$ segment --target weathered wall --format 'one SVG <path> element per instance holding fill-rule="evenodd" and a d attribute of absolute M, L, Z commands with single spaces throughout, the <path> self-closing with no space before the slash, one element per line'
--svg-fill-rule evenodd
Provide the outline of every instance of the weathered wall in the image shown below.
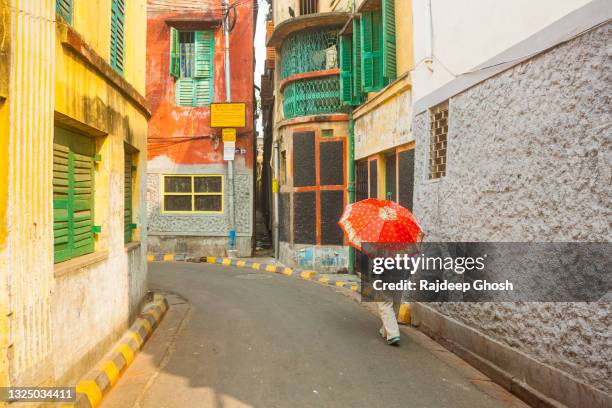
<path fill-rule="evenodd" d="M 354 114 L 355 120 L 355 159 L 358 160 L 372 155 L 413 141 L 413 136 L 411 131 L 412 101 L 409 81 L 407 79 L 393 86 L 397 93 L 392 92 L 390 97 L 385 101 L 375 105 L 373 101 L 358 108 Z"/>
<path fill-rule="evenodd" d="M 10 66 L 11 58 L 11 18 L 8 0 L 0 0 L 0 38 L 6 39 L 0 42 L 0 387 L 9 386 L 9 369 L 8 354 L 10 322 L 8 315 L 9 306 L 8 287 L 8 255 L 7 251 L 8 229 L 7 219 L 9 163 L 8 159 L 9 131 L 9 105 L 7 101 L 9 94 Z M 5 403 L 0 403 L 3 408 Z"/>
<path fill-rule="evenodd" d="M 11 384 L 51 384 L 53 379 L 51 303 L 53 298 L 54 283 L 53 279 L 52 212 L 51 189 L 51 167 L 50 155 L 53 135 L 53 112 L 51 108 L 53 101 L 54 3 L 41 0 L 26 0 L 5 2 L 11 9 L 2 8 L 2 23 L 9 21 L 1 43 L 8 39 L 10 68 L 8 80 L 8 99 L 3 104 L 0 100 L 0 131 L 2 138 L 0 173 L 4 175 L 2 199 L 7 201 L 0 231 L 0 263 L 2 267 L 0 287 L 0 304 L 6 307 L 0 318 L 0 324 L 6 325 L 5 316 L 10 320 L 8 364 Z M 36 62 L 26 64 L 18 62 L 24 60 Z M 0 354 L 0 365 L 4 352 L 3 348 Z"/>
<path fill-rule="evenodd" d="M 198 29 L 214 29 L 214 102 L 225 102 L 224 47 L 220 13 L 214 10 L 206 11 L 207 7 L 203 7 L 202 12 L 184 11 L 162 12 L 155 9 L 149 10 L 148 19 L 147 56 L 147 97 L 153 114 L 149 123 L 149 136 L 150 140 L 149 159 L 161 156 L 168 156 L 175 164 L 211 164 L 224 163 L 222 159 L 222 144 L 218 144 L 209 138 L 184 141 L 179 144 L 170 143 L 173 137 L 208 136 L 220 136 L 220 130 L 210 128 L 210 107 L 184 107 L 176 106 L 175 90 L 175 80 L 170 74 L 169 68 L 170 54 L 170 26 L 166 21 L 171 20 L 187 19 L 204 22 Z M 253 165 L 253 100 L 254 96 L 253 79 L 254 62 L 253 45 L 253 10 L 251 2 L 243 2 L 238 7 L 238 21 L 230 37 L 231 81 L 232 101 L 237 102 L 245 102 L 247 107 L 246 127 L 238 130 L 237 147 L 246 149 L 245 164 L 250 169 Z"/>
<path fill-rule="evenodd" d="M 58 23 L 55 41 L 55 113 L 73 119 L 76 127 L 85 125 L 95 133 L 105 134 L 96 138 L 96 149 L 102 160 L 96 164 L 95 181 L 95 225 L 101 225 L 102 232 L 96 235 L 95 254 L 96 260 L 88 265 L 77 265 L 79 258 L 55 264 L 56 295 L 52 300 L 55 377 L 60 382 L 72 382 L 96 363 L 127 327 L 142 303 L 146 290 L 146 206 L 144 190 L 146 186 L 146 158 L 147 114 L 139 104 L 129 98 L 107 77 L 100 74 L 99 69 L 112 69 L 107 65 L 94 68 L 79 53 L 62 43 L 62 23 Z M 143 90 L 145 55 L 142 49 L 145 42 L 146 28 L 145 0 L 131 0 L 126 10 L 125 79 L 137 90 Z M 110 21 L 110 0 L 90 4 L 76 1 L 73 27 L 107 63 L 110 52 L 108 47 L 110 24 L 98 24 L 98 20 Z M 137 152 L 133 153 L 135 162 L 133 204 L 133 222 L 138 225 L 133 235 L 134 244 L 124 243 L 124 143 L 131 145 Z M 53 254 L 47 260 L 52 264 Z M 76 320 L 83 324 L 75 325 Z"/>
<path fill-rule="evenodd" d="M 544 241 L 612 241 L 609 221 L 612 217 L 609 198 L 612 194 L 611 171 L 612 114 L 609 109 L 611 68 L 608 45 L 612 36 L 612 25 L 608 24 L 510 69 L 452 98 L 450 104 L 447 175 L 438 181 L 426 181 L 426 162 L 428 141 L 426 113 L 416 117 L 413 126 L 417 144 L 415 176 L 415 214 L 430 241 Z M 612 339 L 608 333 L 612 322 L 612 306 L 608 304 L 553 304 L 547 303 L 489 304 L 445 304 L 436 306 L 440 311 L 515 349 L 530 355 L 608 393 L 612 393 L 612 365 Z"/>
<path fill-rule="evenodd" d="M 341 202 L 346 203 L 346 189 L 348 173 L 346 142 L 348 131 L 347 115 L 322 115 L 318 117 L 297 118 L 276 129 L 275 137 L 279 140 L 279 157 L 284 151 L 285 165 L 280 164 L 280 176 L 279 185 L 281 196 L 286 197 L 286 202 L 281 204 L 285 209 L 280 213 L 282 226 L 280 252 L 280 260 L 286 265 L 303 268 L 315 268 L 329 272 L 337 272 L 345 269 L 347 265 L 347 250 L 336 242 L 332 243 L 326 240 L 335 240 L 334 229 L 341 214 L 334 214 L 335 204 L 323 195 L 330 193 L 343 194 Z M 305 152 L 298 147 L 294 152 L 294 138 L 296 133 L 314 132 L 314 144 L 312 154 L 314 162 L 306 163 Z M 321 145 L 334 142 L 341 143 L 341 157 L 325 158 L 325 154 L 337 155 L 333 149 L 327 150 Z M 340 184 L 325 184 L 325 177 L 336 164 L 341 168 L 332 182 Z M 295 181 L 296 171 L 301 171 L 302 178 L 309 179 L 306 185 L 296 186 L 301 183 Z M 334 133 L 331 137 L 322 136 L 324 130 Z M 305 168 L 305 164 L 312 165 Z"/>
<path fill-rule="evenodd" d="M 166 157 L 158 157 L 148 162 L 147 195 L 148 206 L 147 212 L 149 231 L 149 252 L 154 253 L 186 253 L 192 256 L 223 255 L 227 246 L 228 226 L 228 200 L 225 194 L 223 202 L 223 214 L 183 214 L 163 213 L 161 209 L 162 197 L 162 175 L 167 174 L 225 174 L 226 168 L 225 164 L 189 165 L 176 166 Z M 241 248 L 239 256 L 248 256 L 250 252 L 250 241 L 253 229 L 252 220 L 253 180 L 251 171 L 244 166 L 244 158 L 237 155 L 235 162 L 234 184 L 235 204 L 235 217 L 237 241 L 242 241 L 237 245 Z M 227 177 L 224 177 L 224 192 L 227 193 L 229 187 Z M 188 237 L 199 237 L 192 240 Z"/>
<path fill-rule="evenodd" d="M 220 0 L 215 7 L 211 8 L 207 3 L 196 10 L 192 8 L 182 10 L 180 4 L 170 9 L 149 5 L 148 21 L 147 62 L 147 99 L 151 105 L 153 115 L 149 123 L 149 172 L 147 184 L 149 228 L 151 236 L 150 253 L 164 252 L 187 253 L 191 256 L 224 255 L 229 233 L 227 162 L 223 160 L 223 144 L 219 141 L 221 129 L 211 129 L 210 124 L 210 107 L 176 107 L 175 80 L 169 73 L 170 47 L 170 26 L 168 21 L 188 20 L 178 29 L 214 29 L 214 102 L 226 101 L 223 32 L 221 26 Z M 251 255 L 252 226 L 254 148 L 253 105 L 254 92 L 253 83 L 254 58 L 253 39 L 253 2 L 243 2 L 238 5 L 238 21 L 230 37 L 231 81 L 232 102 L 246 102 L 246 127 L 238 130 L 236 147 L 245 150 L 246 154 L 237 154 L 234 162 L 235 182 L 235 214 L 237 245 L 241 256 Z M 220 174 L 225 176 L 223 214 L 178 214 L 162 213 L 162 194 L 161 183 L 163 174 Z M 197 140 L 184 140 L 195 136 Z"/>

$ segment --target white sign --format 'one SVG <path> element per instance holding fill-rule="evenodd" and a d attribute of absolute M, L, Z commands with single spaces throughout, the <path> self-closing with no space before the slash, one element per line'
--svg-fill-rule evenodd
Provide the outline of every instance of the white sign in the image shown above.
<path fill-rule="evenodd" d="M 234 160 L 235 154 L 235 142 L 223 142 L 224 150 L 223 149 L 224 153 L 223 159 L 227 161 L 232 160 Z"/>

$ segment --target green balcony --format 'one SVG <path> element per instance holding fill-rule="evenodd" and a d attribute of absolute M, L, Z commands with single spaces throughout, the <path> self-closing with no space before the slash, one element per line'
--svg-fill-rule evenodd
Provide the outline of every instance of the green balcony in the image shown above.
<path fill-rule="evenodd" d="M 283 82 L 281 86 L 283 97 L 284 118 L 289 119 L 301 116 L 324 114 L 342 113 L 347 111 L 340 98 L 340 87 L 338 65 L 338 52 L 337 48 L 338 28 L 322 27 L 315 29 L 310 29 L 296 32 L 287 37 L 280 48 L 280 72 Z"/>
<path fill-rule="evenodd" d="M 296 80 L 287 84 L 283 91 L 283 103 L 284 117 L 287 119 L 303 116 L 322 114 L 342 113 L 347 112 L 347 107 L 342 104 L 340 97 L 340 84 L 338 74 L 321 78 Z"/>

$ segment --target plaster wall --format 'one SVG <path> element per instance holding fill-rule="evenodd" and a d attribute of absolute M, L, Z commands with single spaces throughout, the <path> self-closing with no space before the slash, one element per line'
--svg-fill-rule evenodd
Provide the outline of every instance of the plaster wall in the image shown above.
<path fill-rule="evenodd" d="M 77 265 L 79 258 L 53 265 L 56 286 L 52 303 L 55 380 L 59 383 L 69 383 L 75 381 L 95 364 L 129 325 L 142 304 L 147 289 L 146 274 L 146 208 L 145 195 L 147 112 L 124 94 L 73 50 L 61 43 L 60 28 L 58 24 L 55 40 L 55 90 L 54 111 L 63 118 L 69 118 L 69 122 L 56 119 L 56 124 L 80 126 L 82 131 L 95 138 L 96 150 L 102 159 L 95 166 L 95 225 L 101 226 L 101 233 L 96 234 L 95 247 L 96 261 L 86 265 Z M 126 13 L 126 61 L 124 78 L 136 89 L 144 90 L 144 73 L 145 55 L 141 45 L 145 43 L 146 29 L 145 1 L 138 0 L 129 3 Z M 110 25 L 102 24 L 105 34 L 97 23 L 110 17 L 110 1 L 103 1 L 92 4 L 76 1 L 73 26 L 108 63 L 109 57 L 105 44 L 110 36 Z M 133 244 L 124 243 L 124 159 L 125 143 L 134 148 L 133 159 L 136 170 L 133 174 L 133 222 L 138 226 L 133 233 Z M 47 261 L 53 266 L 52 252 Z"/>
<path fill-rule="evenodd" d="M 403 91 L 382 104 L 367 112 L 355 119 L 355 160 L 359 160 L 394 147 L 414 141 L 411 129 L 412 107 L 412 97 L 409 86 Z"/>
<path fill-rule="evenodd" d="M 428 135 L 427 113 L 416 116 L 413 125 L 416 141 L 415 186 L 415 215 L 424 229 L 428 241 L 550 242 L 561 241 L 610 242 L 611 196 L 611 132 L 612 114 L 609 110 L 611 69 L 609 47 L 612 29 L 608 23 L 546 53 L 537 56 L 499 74 L 457 95 L 450 100 L 447 175 L 436 181 L 426 181 Z M 558 369 L 608 394 L 612 391 L 611 339 L 608 328 L 612 325 L 612 307 L 606 303 L 591 304 L 581 303 L 483 303 L 479 304 L 438 304 L 437 310 L 468 325 L 483 334 Z"/>
<path fill-rule="evenodd" d="M 184 253 L 194 256 L 202 256 L 213 255 L 205 251 L 210 250 L 216 254 L 220 251 L 218 247 L 221 241 L 226 248 L 229 231 L 228 226 L 228 201 L 226 196 L 228 189 L 227 168 L 224 164 L 192 165 L 177 165 L 165 156 L 159 156 L 149 162 L 147 182 L 147 200 L 149 204 L 147 211 L 149 234 L 151 239 L 149 251 L 153 253 Z M 223 213 L 199 214 L 186 214 L 166 213 L 162 212 L 162 179 L 164 174 L 219 174 L 224 176 L 224 190 Z M 244 157 L 237 156 L 235 163 L 234 181 L 236 236 L 240 241 L 250 242 L 253 230 L 252 219 L 253 181 L 252 172 L 245 167 Z M 242 248 L 239 255 L 244 256 L 251 255 L 251 246 Z"/>
<path fill-rule="evenodd" d="M 52 171 L 49 156 L 52 146 L 53 103 L 54 3 L 40 0 L 9 1 L 0 2 L 1 33 L 0 52 L 0 177 L 0 310 L 0 384 L 18 385 L 23 384 L 44 385 L 53 383 L 53 353 L 51 305 L 54 291 L 53 266 L 51 189 L 46 187 L 50 185 Z"/>
<path fill-rule="evenodd" d="M 9 154 L 8 150 L 9 140 L 9 104 L 6 100 L 9 96 L 9 86 L 11 63 L 11 43 L 10 39 L 11 17 L 8 0 L 0 0 L 0 37 L 6 40 L 0 43 L 0 387 L 10 386 L 9 373 L 8 348 L 9 344 L 10 322 L 8 315 L 9 307 L 8 284 L 8 254 L 7 250 L 8 230 L 7 218 L 9 169 L 8 160 Z M 0 403 L 0 407 L 4 407 L 6 403 Z"/>
<path fill-rule="evenodd" d="M 504 0 L 496 1 L 494 7 L 489 0 L 471 0 L 467 2 L 451 0 L 412 0 L 414 19 L 414 67 L 413 76 L 415 101 L 461 74 L 469 70 L 589 2 L 590 0 Z M 431 16 L 428 11 L 427 3 L 431 2 Z M 432 63 L 425 63 L 429 59 L 433 59 Z"/>

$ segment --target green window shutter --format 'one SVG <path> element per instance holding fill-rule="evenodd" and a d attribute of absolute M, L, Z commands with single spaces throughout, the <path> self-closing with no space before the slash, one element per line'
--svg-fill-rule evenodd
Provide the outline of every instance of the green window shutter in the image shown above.
<path fill-rule="evenodd" d="M 56 13 L 62 16 L 67 23 L 72 24 L 72 17 L 73 11 L 72 13 L 73 7 L 72 0 L 56 0 Z"/>
<path fill-rule="evenodd" d="M 133 191 L 132 166 L 132 154 L 125 150 L 124 157 L 124 178 L 125 182 L 124 187 L 124 240 L 126 244 L 132 241 L 132 195 Z"/>
<path fill-rule="evenodd" d="M 362 74 L 363 89 L 367 92 L 379 91 L 383 87 L 382 78 L 382 68 L 381 39 L 382 33 L 381 14 L 380 10 L 368 12 L 363 12 L 361 18 Z"/>
<path fill-rule="evenodd" d="M 110 58 L 111 66 L 121 74 L 124 72 L 125 53 L 125 0 L 112 0 L 111 13 L 111 54 Z"/>
<path fill-rule="evenodd" d="M 171 27 L 170 30 L 170 75 L 178 79 L 180 75 L 180 62 L 179 39 L 179 33 L 175 28 Z"/>
<path fill-rule="evenodd" d="M 93 197 L 94 193 L 93 186 L 93 176 L 94 164 L 93 157 L 79 154 L 71 152 L 74 168 L 74 190 L 72 207 L 73 213 L 73 246 L 72 257 L 74 257 L 93 252 L 94 248 L 93 225 Z"/>
<path fill-rule="evenodd" d="M 195 31 L 195 54 L 194 91 L 194 106 L 205 106 L 211 104 L 213 97 L 213 85 L 214 71 L 213 67 L 214 57 L 214 37 L 212 31 Z"/>
<path fill-rule="evenodd" d="M 53 152 L 53 159 L 54 165 L 53 174 L 54 244 L 54 259 L 56 263 L 89 253 L 94 251 L 93 223 L 94 217 L 94 142 L 90 138 L 59 128 L 55 128 L 55 140 Z"/>
<path fill-rule="evenodd" d="M 207 78 L 198 78 L 194 80 L 194 106 L 198 106 L 198 107 L 210 105 L 212 92 L 211 85 L 211 81 Z"/>
<path fill-rule="evenodd" d="M 396 32 L 395 13 L 395 0 L 383 0 L 382 5 L 382 16 L 383 60 L 383 74 L 386 84 L 394 81 L 397 76 Z"/>
<path fill-rule="evenodd" d="M 179 78 L 176 82 L 176 102 L 177 106 L 183 106 L 187 107 L 190 106 L 194 106 L 194 80 L 191 78 Z"/>
<path fill-rule="evenodd" d="M 212 73 L 212 57 L 213 55 L 212 50 L 214 46 L 212 32 L 210 31 L 195 31 L 195 72 L 194 77 L 203 78 L 209 78 Z"/>
<path fill-rule="evenodd" d="M 348 105 L 352 105 L 352 62 L 351 57 L 352 49 L 352 41 L 350 37 L 346 36 L 340 36 L 339 40 L 340 72 L 340 95 L 342 102 Z"/>
<path fill-rule="evenodd" d="M 54 259 L 56 263 L 70 259 L 70 252 L 69 237 L 70 233 L 69 222 L 69 214 L 72 208 L 69 208 L 70 198 L 70 174 L 69 170 L 70 154 L 69 148 L 58 144 L 54 144 L 53 149 L 53 218 L 54 248 Z"/>
<path fill-rule="evenodd" d="M 361 69 L 362 65 L 361 50 L 361 37 L 360 22 L 354 18 L 353 23 L 353 61 L 352 59 L 353 67 L 353 88 L 352 86 L 353 94 L 352 96 L 353 100 L 353 105 L 358 105 L 362 103 L 363 99 L 362 70 Z"/>

